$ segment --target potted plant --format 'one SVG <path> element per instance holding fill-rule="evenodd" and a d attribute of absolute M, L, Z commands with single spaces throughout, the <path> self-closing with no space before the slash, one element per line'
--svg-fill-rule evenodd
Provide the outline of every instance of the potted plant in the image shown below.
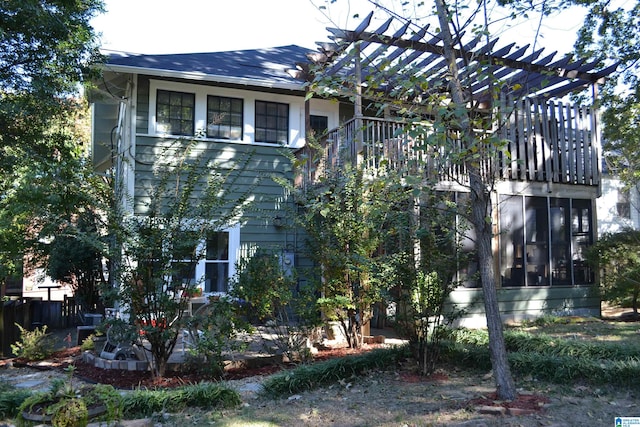
<path fill-rule="evenodd" d="M 86 426 L 90 419 L 99 418 L 107 422 L 118 420 L 121 416 L 121 396 L 112 386 L 100 384 L 76 387 L 73 382 L 73 373 L 75 368 L 70 365 L 67 369 L 68 376 L 67 380 L 53 380 L 49 391 L 36 393 L 28 397 L 19 408 L 18 425 L 29 425 L 30 422 L 49 423 L 56 427 Z"/>

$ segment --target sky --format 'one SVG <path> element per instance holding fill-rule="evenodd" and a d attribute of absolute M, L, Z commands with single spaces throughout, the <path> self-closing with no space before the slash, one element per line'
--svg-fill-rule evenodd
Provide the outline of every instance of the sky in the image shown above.
<path fill-rule="evenodd" d="M 106 12 L 91 20 L 94 28 L 101 35 L 102 49 L 138 53 L 152 54 L 220 51 L 263 48 L 295 44 L 312 49 L 316 47 L 316 42 L 329 42 L 327 27 L 354 29 L 373 8 L 368 0 L 338 0 L 331 5 L 331 0 L 105 0 Z M 564 53 L 570 50 L 582 17 L 580 13 L 565 13 L 560 18 L 543 20 L 543 38 L 538 39 L 537 47 L 545 47 L 548 52 L 557 51 Z M 525 20 L 506 33 L 503 25 L 492 31 L 501 33 L 501 46 L 515 40 L 521 45 L 533 40 L 538 22 L 537 18 Z M 370 28 L 376 28 L 388 15 L 378 12 Z M 390 4 L 401 14 L 403 1 L 393 0 Z"/>

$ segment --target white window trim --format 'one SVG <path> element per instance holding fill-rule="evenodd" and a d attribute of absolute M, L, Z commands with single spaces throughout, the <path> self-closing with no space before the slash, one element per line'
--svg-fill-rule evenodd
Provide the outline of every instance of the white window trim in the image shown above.
<path fill-rule="evenodd" d="M 243 136 L 241 140 L 237 140 L 202 138 L 198 139 L 230 143 L 240 143 L 270 146 L 280 146 L 280 144 L 255 142 L 255 101 L 261 101 L 283 103 L 289 106 L 288 148 L 299 148 L 304 146 L 304 97 L 269 93 L 194 84 L 165 81 L 151 79 L 149 85 L 149 101 L 148 134 L 154 136 L 175 138 L 180 136 L 157 132 L 156 106 L 158 89 L 195 94 L 195 107 L 194 128 L 195 132 L 206 131 L 207 96 L 211 95 L 243 99 Z M 332 112 L 324 100 L 318 107 L 312 110 L 329 116 L 329 123 L 330 129 L 337 126 L 337 111 Z"/>

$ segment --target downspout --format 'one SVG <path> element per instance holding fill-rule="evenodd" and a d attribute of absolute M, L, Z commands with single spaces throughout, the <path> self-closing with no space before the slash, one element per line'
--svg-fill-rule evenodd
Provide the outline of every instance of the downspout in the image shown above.
<path fill-rule="evenodd" d="M 129 150 L 126 148 L 125 135 L 127 128 L 131 127 L 127 125 L 128 105 L 131 100 L 132 82 L 128 79 L 124 97 L 120 98 L 119 103 L 118 117 L 115 132 L 115 144 L 113 156 L 114 170 L 114 204 L 113 221 L 122 224 L 125 213 L 125 204 L 127 200 L 126 181 L 126 177 L 124 163 Z M 121 285 L 117 279 L 117 271 L 120 270 L 122 262 L 122 242 L 115 236 L 113 236 L 112 244 L 113 256 L 110 273 L 115 280 L 110 280 L 113 287 L 120 287 Z M 116 316 L 123 318 L 126 310 L 126 304 L 123 305 L 118 299 L 114 304 Z"/>

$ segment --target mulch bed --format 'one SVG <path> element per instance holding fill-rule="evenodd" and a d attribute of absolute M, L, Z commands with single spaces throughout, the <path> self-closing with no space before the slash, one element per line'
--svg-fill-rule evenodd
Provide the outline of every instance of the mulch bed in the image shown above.
<path fill-rule="evenodd" d="M 149 371 L 104 370 L 82 361 L 80 347 L 76 346 L 58 351 L 44 361 L 38 362 L 32 362 L 18 358 L 0 360 L 0 367 L 10 364 L 16 367 L 26 367 L 43 370 L 54 369 L 63 370 L 70 365 L 74 366 L 74 375 L 82 380 L 94 383 L 109 384 L 120 389 L 151 388 L 171 388 L 206 381 L 235 380 L 250 377 L 269 375 L 294 366 L 290 364 L 273 364 L 256 367 L 248 367 L 236 368 L 226 371 L 223 378 L 207 376 L 202 374 L 182 371 L 168 371 L 164 377 L 153 379 Z M 358 349 L 353 349 L 345 347 L 322 347 L 314 357 L 314 361 L 319 361 L 362 353 L 380 346 L 371 344 Z"/>

